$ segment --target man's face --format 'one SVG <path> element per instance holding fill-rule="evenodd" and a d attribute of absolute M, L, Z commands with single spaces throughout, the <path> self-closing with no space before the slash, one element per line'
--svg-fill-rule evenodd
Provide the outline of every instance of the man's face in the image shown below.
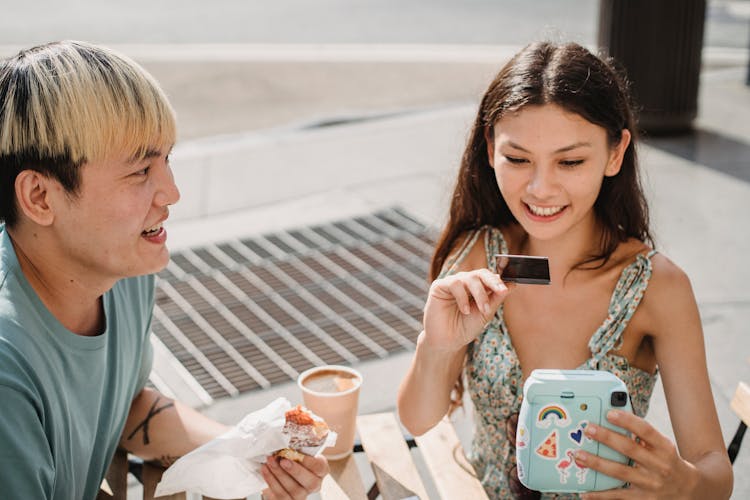
<path fill-rule="evenodd" d="M 58 184 L 51 195 L 54 202 L 54 231 L 62 252 L 81 280 L 95 283 L 101 280 L 111 281 L 127 277 L 157 272 L 166 266 L 169 256 L 166 246 L 166 232 L 162 225 L 169 215 L 168 206 L 177 202 L 180 196 L 168 162 L 169 146 L 151 152 L 142 160 L 135 161 L 121 154 L 106 160 L 84 164 L 80 171 L 81 181 L 77 196 L 71 196 Z"/>

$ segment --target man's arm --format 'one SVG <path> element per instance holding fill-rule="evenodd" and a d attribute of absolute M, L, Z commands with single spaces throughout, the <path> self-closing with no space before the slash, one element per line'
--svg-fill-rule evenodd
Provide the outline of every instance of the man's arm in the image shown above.
<path fill-rule="evenodd" d="M 172 464 L 175 460 L 216 437 L 226 431 L 228 427 L 203 415 L 197 411 L 152 389 L 144 388 L 133 401 L 119 445 L 129 452 L 146 460 L 155 461 L 166 467 Z"/>
<path fill-rule="evenodd" d="M 19 498 L 45 499 L 52 497 L 55 480 L 55 468 L 48 442 L 38 415 L 28 398 L 15 389 L 0 385 L 0 401 L 3 407 L 0 413 L 0 492 L 14 493 Z"/>
<path fill-rule="evenodd" d="M 145 460 L 156 461 L 166 467 L 185 454 L 213 439 L 229 428 L 209 418 L 181 403 L 166 397 L 154 390 L 145 387 L 133 401 L 120 443 L 121 447 Z M 263 496 L 269 500 L 280 499 L 303 499 L 320 488 L 323 478 L 329 471 L 327 460 L 321 456 L 316 457 L 306 457 L 301 464 L 285 459 L 278 460 L 274 456 L 260 471 L 269 488 L 263 491 Z"/>

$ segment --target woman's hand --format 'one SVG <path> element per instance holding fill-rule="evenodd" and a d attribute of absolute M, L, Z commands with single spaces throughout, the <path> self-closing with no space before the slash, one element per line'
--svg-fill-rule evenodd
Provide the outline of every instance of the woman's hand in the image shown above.
<path fill-rule="evenodd" d="M 485 268 L 468 272 L 462 272 L 434 281 L 430 289 L 424 311 L 425 342 L 432 349 L 449 352 L 457 351 L 478 336 L 483 330 L 507 295 L 508 289 L 498 276 Z"/>
<path fill-rule="evenodd" d="M 296 462 L 286 459 L 271 456 L 267 458 L 266 464 L 262 466 L 261 473 L 269 488 L 263 491 L 262 496 L 264 500 L 286 500 L 290 499 L 299 500 L 304 499 L 320 489 L 323 479 L 329 472 L 329 466 L 325 457 L 321 456 L 314 457 L 310 456 L 305 456 L 302 462 Z"/>
<path fill-rule="evenodd" d="M 643 419 L 631 413 L 612 409 L 607 416 L 609 422 L 630 432 L 634 437 L 625 436 L 614 431 L 590 423 L 584 431 L 587 436 L 625 455 L 633 460 L 634 466 L 613 462 L 579 450 L 576 454 L 576 463 L 629 483 L 628 488 L 588 493 L 580 497 L 587 499 L 667 499 L 672 498 L 679 499 L 690 498 L 698 477 L 697 469 L 690 463 L 681 458 L 675 444 Z"/>

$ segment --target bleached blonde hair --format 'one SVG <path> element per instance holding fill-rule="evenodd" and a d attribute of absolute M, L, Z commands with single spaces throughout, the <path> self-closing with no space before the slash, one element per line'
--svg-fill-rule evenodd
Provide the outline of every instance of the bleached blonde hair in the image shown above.
<path fill-rule="evenodd" d="M 0 218 L 12 227 L 18 218 L 14 185 L 19 172 L 30 168 L 57 179 L 71 195 L 76 195 L 80 183 L 79 168 L 86 163 L 124 154 L 137 160 L 149 152 L 174 143 L 176 134 L 174 112 L 165 94 L 153 77 L 132 60 L 109 49 L 79 41 L 62 41 L 34 47 L 0 62 Z"/>

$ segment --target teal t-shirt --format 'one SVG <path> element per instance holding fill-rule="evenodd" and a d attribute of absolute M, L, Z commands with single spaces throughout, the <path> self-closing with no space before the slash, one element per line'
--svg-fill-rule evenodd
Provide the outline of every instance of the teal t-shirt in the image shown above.
<path fill-rule="evenodd" d="M 0 497 L 11 499 L 94 499 L 118 444 L 132 399 L 143 388 L 150 372 L 153 356 L 149 340 L 151 316 L 154 299 L 154 276 L 145 276 L 121 280 L 102 297 L 107 326 L 103 334 L 92 337 L 76 335 L 62 326 L 43 304 L 21 271 L 10 238 L 0 223 Z"/>

